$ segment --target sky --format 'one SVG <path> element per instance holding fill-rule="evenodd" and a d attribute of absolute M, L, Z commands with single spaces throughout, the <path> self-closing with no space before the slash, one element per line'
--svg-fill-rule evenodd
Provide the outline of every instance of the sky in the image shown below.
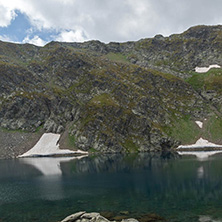
<path fill-rule="evenodd" d="M 144 38 L 148 38 L 160 34 L 167 36 L 174 33 L 180 33 L 192 26 L 199 25 L 215 25 L 222 24 L 222 0 L 0 0 L 0 40 L 19 43 L 31 43 L 39 46 L 43 46 L 51 41 L 76 42 L 82 42 L 90 40 L 99 40 L 106 43 L 111 42 L 116 42 L 135 41 Z"/>

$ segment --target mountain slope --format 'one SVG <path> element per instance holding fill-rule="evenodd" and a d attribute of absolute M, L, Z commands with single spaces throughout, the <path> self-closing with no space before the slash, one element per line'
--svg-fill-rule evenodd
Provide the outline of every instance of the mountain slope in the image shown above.
<path fill-rule="evenodd" d="M 195 85 L 199 78 L 193 71 L 196 66 L 212 64 L 221 64 L 222 26 L 211 27 L 201 26 L 192 28 L 182 34 L 169 37 L 156 36 L 152 39 L 145 39 L 137 42 L 104 44 L 97 41 L 92 41 L 84 43 L 66 43 L 52 42 L 42 48 L 27 44 L 22 45 L 0 42 L 0 124 L 3 129 L 12 130 L 19 130 L 33 132 L 40 129 L 47 132 L 63 133 L 61 147 L 75 149 L 80 148 L 84 150 L 108 152 L 130 152 L 160 150 L 175 147 L 182 143 L 192 143 L 202 135 L 215 142 L 222 142 L 218 135 L 221 129 L 221 91 L 207 76 L 212 88 L 206 87 L 203 83 L 199 88 Z M 194 121 L 198 120 L 202 121 L 206 119 L 203 130 L 199 128 Z M 214 92 L 213 99 L 208 96 L 209 89 Z M 211 130 L 215 125 L 217 129 L 215 133 Z M 209 72 L 220 72 L 220 70 Z"/>

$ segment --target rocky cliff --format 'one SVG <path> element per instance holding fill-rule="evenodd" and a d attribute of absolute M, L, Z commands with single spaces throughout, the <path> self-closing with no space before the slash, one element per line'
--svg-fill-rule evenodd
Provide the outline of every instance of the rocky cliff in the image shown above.
<path fill-rule="evenodd" d="M 27 132 L 49 132 L 62 133 L 61 146 L 65 148 L 77 149 L 78 148 L 93 152 L 131 152 L 161 150 L 173 148 L 182 143 L 193 143 L 201 136 L 213 142 L 222 143 L 221 95 L 222 75 L 221 69 L 213 69 L 204 74 L 198 74 L 194 72 L 195 66 L 207 66 L 211 64 L 222 65 L 222 26 L 196 26 L 183 33 L 166 37 L 158 35 L 150 39 L 143 39 L 137 42 L 115 43 L 104 44 L 98 41 L 91 41 L 83 43 L 70 43 L 52 42 L 43 47 L 26 44 L 22 45 L 3 42 L 0 42 L 0 133 Z M 198 120 L 204 123 L 202 129 L 194 122 Z"/>

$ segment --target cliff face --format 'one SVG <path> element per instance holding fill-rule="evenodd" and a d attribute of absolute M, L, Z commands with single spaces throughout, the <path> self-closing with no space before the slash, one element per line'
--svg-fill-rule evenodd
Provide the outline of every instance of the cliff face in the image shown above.
<path fill-rule="evenodd" d="M 66 43 L 52 42 L 42 48 L 31 45 L 22 45 L 0 42 L 0 125 L 5 130 L 18 130 L 35 132 L 42 128 L 47 132 L 63 133 L 62 146 L 72 148 L 79 148 L 84 150 L 110 152 L 131 152 L 157 150 L 175 147 L 181 143 L 192 143 L 200 136 L 218 143 L 222 142 L 219 135 L 222 129 L 221 114 L 221 69 L 212 70 L 205 74 L 194 74 L 194 67 L 215 64 L 222 65 L 222 26 L 209 27 L 205 26 L 192 27 L 184 33 L 168 37 L 156 36 L 152 39 L 144 39 L 137 42 L 103 44 L 97 40 L 84 43 Z M 200 129 L 194 121 L 204 121 L 204 128 Z"/>

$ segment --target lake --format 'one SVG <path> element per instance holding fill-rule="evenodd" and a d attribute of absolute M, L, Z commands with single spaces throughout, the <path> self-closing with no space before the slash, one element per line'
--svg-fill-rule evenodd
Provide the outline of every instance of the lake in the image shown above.
<path fill-rule="evenodd" d="M 222 155 L 215 155 L 208 158 L 198 159 L 194 156 L 181 156 L 176 154 L 168 153 L 150 154 L 146 153 L 144 154 L 114 155 L 96 155 L 79 159 L 75 159 L 67 157 L 59 158 L 29 158 L 10 160 L 0 160 L 0 222 L 28 222 L 32 221 L 39 222 L 56 222 L 73 213 L 84 210 L 88 212 L 110 212 L 116 215 L 121 214 L 121 211 L 127 211 L 128 217 L 135 217 L 146 214 L 153 213 L 157 214 L 169 221 L 203 221 L 207 218 L 213 218 L 218 221 L 222 221 Z"/>

